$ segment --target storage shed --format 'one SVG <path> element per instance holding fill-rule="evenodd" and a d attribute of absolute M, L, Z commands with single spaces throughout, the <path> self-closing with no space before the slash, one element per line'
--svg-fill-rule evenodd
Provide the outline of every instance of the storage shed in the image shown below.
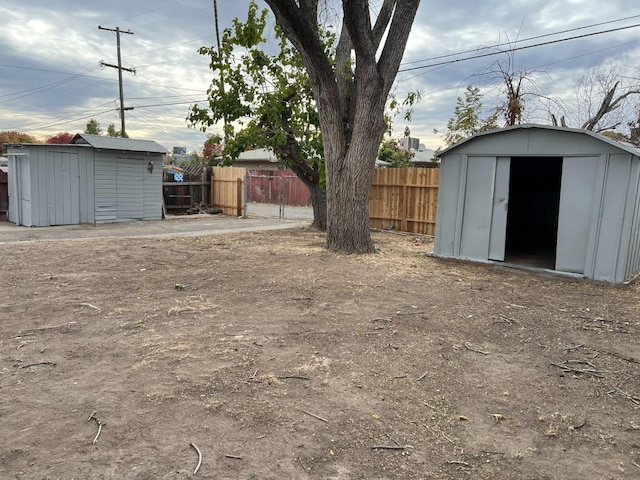
<path fill-rule="evenodd" d="M 630 280 L 638 274 L 640 267 L 640 148 L 585 130 L 529 124 L 479 133 L 442 151 L 434 255 L 531 267 L 593 279 L 617 283 Z"/>
<path fill-rule="evenodd" d="M 162 165 L 166 149 L 152 141 L 84 134 L 77 134 L 69 145 L 47 144 L 8 144 L 9 172 L 9 203 L 8 220 L 19 225 L 40 226 L 158 219 L 162 219 Z"/>

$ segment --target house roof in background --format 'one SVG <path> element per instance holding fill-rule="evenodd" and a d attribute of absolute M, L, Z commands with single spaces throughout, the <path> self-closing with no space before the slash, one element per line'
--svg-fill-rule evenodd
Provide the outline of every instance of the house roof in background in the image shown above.
<path fill-rule="evenodd" d="M 169 151 L 155 141 L 133 139 L 80 133 L 75 135 L 71 142 L 73 144 L 86 144 L 98 149 L 128 151 L 150 153 L 158 153 L 165 154 Z"/>
<path fill-rule="evenodd" d="M 252 150 L 248 150 L 241 153 L 237 159 L 237 161 L 265 161 L 273 163 L 278 163 L 277 159 L 271 150 L 262 148 Z"/>

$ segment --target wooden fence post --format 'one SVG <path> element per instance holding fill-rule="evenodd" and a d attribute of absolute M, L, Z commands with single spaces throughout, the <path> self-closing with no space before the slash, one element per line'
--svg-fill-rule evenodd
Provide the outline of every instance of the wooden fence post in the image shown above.
<path fill-rule="evenodd" d="M 237 189 L 236 194 L 237 214 L 238 218 L 243 216 L 243 200 L 243 179 L 241 178 L 237 178 Z"/>

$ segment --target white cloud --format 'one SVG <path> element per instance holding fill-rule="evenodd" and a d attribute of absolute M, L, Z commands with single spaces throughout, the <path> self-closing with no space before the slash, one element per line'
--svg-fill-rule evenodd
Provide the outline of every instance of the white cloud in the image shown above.
<path fill-rule="evenodd" d="M 97 30 L 99 25 L 133 31 L 133 35 L 123 34 L 121 40 L 123 66 L 138 68 L 138 76 L 123 75 L 126 104 L 137 108 L 127 113 L 127 130 L 131 135 L 152 139 L 166 146 L 183 145 L 192 150 L 200 148 L 207 135 L 186 125 L 189 102 L 204 99 L 212 77 L 206 58 L 197 54 L 199 46 L 215 44 L 213 6 L 209 3 L 192 0 L 158 3 L 151 0 L 96 2 L 21 0 L 4 0 L 0 8 L 3 27 L 0 31 L 0 130 L 19 129 L 42 137 L 65 130 L 73 132 L 82 130 L 90 118 L 97 118 L 105 129 L 110 122 L 119 125 L 117 76 L 114 69 L 97 69 L 98 62 L 116 63 L 115 35 L 111 32 Z M 634 16 L 633 6 L 626 0 L 610 0 L 597 6 L 586 0 L 490 0 L 486 1 L 452 0 L 446 3 L 422 0 L 404 57 L 401 69 L 467 57 L 488 51 L 484 47 L 613 20 Z M 566 104 L 568 111 L 572 111 L 577 80 L 590 67 L 608 63 L 618 66 L 625 76 L 637 78 L 640 61 L 640 27 L 516 52 L 517 68 L 537 71 L 536 80 L 540 92 Z M 443 133 L 457 98 L 469 83 L 483 87 L 486 103 L 499 101 L 498 88 L 490 77 L 483 75 L 499 57 L 486 57 L 400 73 L 396 92 L 422 91 L 423 99 L 415 108 L 411 131 L 431 148 L 437 147 L 442 139 L 431 131 L 436 128 Z M 219 1 L 220 27 L 229 27 L 233 16 L 245 16 L 249 3 L 245 1 Z M 538 40 L 542 41 L 640 23 L 640 17 Z M 541 104 L 531 114 L 534 119 L 544 122 L 549 108 Z M 397 128 L 400 133 L 404 128 L 403 121 L 397 120 Z"/>

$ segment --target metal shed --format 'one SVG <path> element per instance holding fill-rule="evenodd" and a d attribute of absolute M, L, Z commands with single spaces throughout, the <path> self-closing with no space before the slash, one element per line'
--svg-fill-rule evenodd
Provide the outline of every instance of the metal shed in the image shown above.
<path fill-rule="evenodd" d="M 528 124 L 480 133 L 442 151 L 434 252 L 438 256 L 531 267 L 598 280 L 619 283 L 635 278 L 640 269 L 640 148 L 586 130 Z"/>
<path fill-rule="evenodd" d="M 162 218 L 162 165 L 166 149 L 155 142 L 151 141 L 83 134 L 77 134 L 69 145 L 37 144 L 12 144 L 8 146 L 9 168 L 9 203 L 8 220 L 19 225 L 40 226 L 158 219 Z"/>

